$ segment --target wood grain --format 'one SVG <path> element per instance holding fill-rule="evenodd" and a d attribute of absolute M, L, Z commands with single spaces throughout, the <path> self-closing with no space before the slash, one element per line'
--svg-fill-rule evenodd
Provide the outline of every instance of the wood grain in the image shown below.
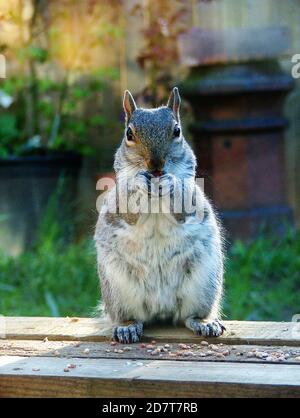
<path fill-rule="evenodd" d="M 273 58 L 290 54 L 291 36 L 289 27 L 267 27 L 265 28 L 228 28 L 225 30 L 209 30 L 197 28 L 193 28 L 189 31 L 180 35 L 178 43 L 179 55 L 181 64 L 190 67 L 201 65 L 226 63 L 231 62 L 245 62 Z"/>
<path fill-rule="evenodd" d="M 110 339 L 111 329 L 109 324 L 100 320 L 91 318 L 72 318 L 6 317 L 5 335 L 7 339 L 36 340 L 41 340 L 46 337 L 50 340 L 106 341 Z M 300 323 L 292 322 L 286 322 L 278 323 L 274 322 L 238 321 L 222 321 L 228 330 L 225 333 L 222 337 L 209 339 L 209 342 L 215 342 L 227 344 L 281 345 L 300 346 Z M 143 340 L 148 341 L 154 339 L 158 341 L 198 343 L 202 339 L 183 327 L 161 326 L 145 327 L 145 334 Z"/>
<path fill-rule="evenodd" d="M 223 397 L 232 396 L 238 397 L 242 396 L 259 397 L 267 396 L 274 397 L 300 397 L 300 367 L 292 365 L 217 363 L 162 361 L 148 361 L 127 365 L 125 360 L 109 359 L 70 359 L 69 362 L 76 364 L 76 368 L 72 369 L 68 372 L 63 372 L 66 365 L 66 359 L 51 358 L 5 356 L 0 359 L 0 395 L 8 397 L 21 396 L 92 397 L 142 397 L 211 397 L 219 396 Z"/>

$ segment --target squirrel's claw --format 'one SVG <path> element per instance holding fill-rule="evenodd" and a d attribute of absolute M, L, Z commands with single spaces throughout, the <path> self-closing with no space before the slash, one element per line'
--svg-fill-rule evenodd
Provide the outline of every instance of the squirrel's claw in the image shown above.
<path fill-rule="evenodd" d="M 206 322 L 199 320 L 201 319 L 193 318 L 188 318 L 185 322 L 186 326 L 190 329 L 196 334 L 200 336 L 207 337 L 217 337 L 221 336 L 226 329 L 217 319 L 211 322 Z"/>
<path fill-rule="evenodd" d="M 130 324 L 123 326 L 118 326 L 114 327 L 112 334 L 112 338 L 116 341 L 127 344 L 131 343 L 135 343 L 139 342 L 142 336 L 143 332 L 143 324 L 140 322 L 134 322 Z"/>

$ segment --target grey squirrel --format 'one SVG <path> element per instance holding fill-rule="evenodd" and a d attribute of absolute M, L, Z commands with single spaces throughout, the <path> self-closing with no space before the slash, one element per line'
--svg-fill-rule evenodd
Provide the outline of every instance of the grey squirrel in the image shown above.
<path fill-rule="evenodd" d="M 192 150 L 183 137 L 180 119 L 180 96 L 176 86 L 172 91 L 166 106 L 153 109 L 138 108 L 130 92 L 125 90 L 123 104 L 125 115 L 125 131 L 123 140 L 115 156 L 114 168 L 116 173 L 116 186 L 109 191 L 102 206 L 97 223 L 94 237 L 97 251 L 98 270 L 101 288 L 103 314 L 109 317 L 113 325 L 113 339 L 123 343 L 137 342 L 142 338 L 144 324 L 156 321 L 167 321 L 184 324 L 198 335 L 218 337 L 226 330 L 219 320 L 223 283 L 223 253 L 221 229 L 211 206 L 200 187 L 195 182 L 196 159 Z M 197 203 L 194 211 L 176 211 L 174 203 L 175 190 L 181 191 L 180 200 L 186 190 L 192 194 L 192 200 Z M 169 211 L 163 211 L 161 204 L 154 213 L 141 210 L 137 204 L 132 210 L 127 200 L 133 199 L 136 204 L 141 200 L 162 202 L 168 196 Z M 151 194 L 151 181 L 156 180 L 157 195 Z M 162 185 L 169 186 L 167 193 L 162 192 Z M 119 210 L 122 203 L 126 210 Z"/>

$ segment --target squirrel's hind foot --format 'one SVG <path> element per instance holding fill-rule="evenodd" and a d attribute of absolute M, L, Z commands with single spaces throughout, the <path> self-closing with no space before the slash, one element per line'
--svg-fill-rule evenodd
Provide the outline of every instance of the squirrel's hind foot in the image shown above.
<path fill-rule="evenodd" d="M 115 326 L 113 329 L 112 334 L 112 338 L 116 341 L 127 344 L 131 343 L 135 343 L 139 342 L 143 334 L 143 323 L 141 322 L 130 322 L 125 325 Z"/>
<path fill-rule="evenodd" d="M 190 318 L 187 318 L 185 322 L 186 327 L 190 329 L 196 334 L 200 336 L 207 337 L 217 337 L 221 336 L 226 329 L 220 322 L 220 321 L 216 319 L 216 320 L 210 322 L 206 322 L 198 318 L 192 318 L 194 317 Z"/>

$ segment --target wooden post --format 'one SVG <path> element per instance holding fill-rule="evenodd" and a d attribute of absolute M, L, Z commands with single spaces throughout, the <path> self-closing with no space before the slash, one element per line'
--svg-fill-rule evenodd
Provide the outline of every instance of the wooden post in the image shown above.
<path fill-rule="evenodd" d="M 199 164 L 198 175 L 205 178 L 205 189 L 216 205 L 232 238 L 247 238 L 255 236 L 261 229 L 262 224 L 272 231 L 283 229 L 284 222 L 292 219 L 292 213 L 287 204 L 284 159 L 284 138 L 283 133 L 287 123 L 282 114 L 283 101 L 293 84 L 290 76 L 283 73 L 274 57 L 289 52 L 290 32 L 285 28 L 243 29 L 232 29 L 225 31 L 206 31 L 194 28 L 188 33 L 181 36 L 179 42 L 181 63 L 192 67 L 189 76 L 181 86 L 182 95 L 192 104 L 195 120 L 191 127 Z"/>

